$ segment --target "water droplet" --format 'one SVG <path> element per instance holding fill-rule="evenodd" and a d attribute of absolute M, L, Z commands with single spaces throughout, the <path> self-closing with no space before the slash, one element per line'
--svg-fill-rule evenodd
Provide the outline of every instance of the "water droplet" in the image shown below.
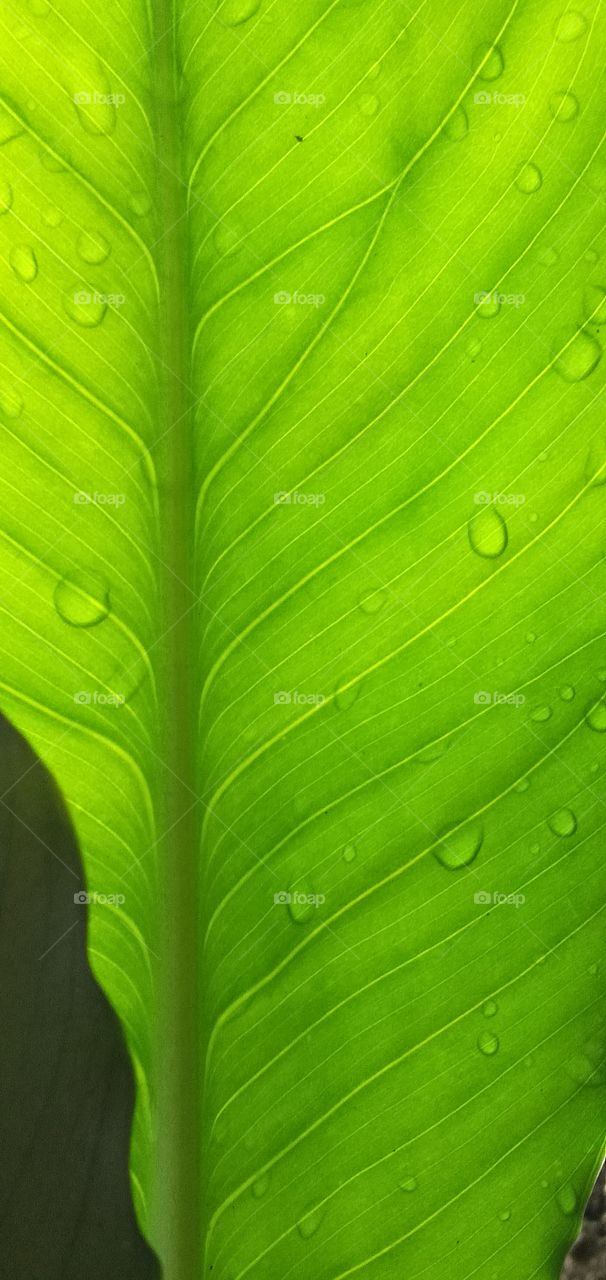
<path fill-rule="evenodd" d="M 487 1056 L 492 1056 L 497 1053 L 500 1044 L 498 1036 L 494 1033 L 485 1029 L 479 1035 L 477 1041 L 477 1045 L 481 1053 Z"/>
<path fill-rule="evenodd" d="M 564 123 L 572 121 L 578 113 L 579 109 L 579 104 L 575 95 L 569 92 L 559 92 L 551 96 L 550 103 L 550 110 L 555 120 Z"/>
<path fill-rule="evenodd" d="M 45 224 L 46 225 L 52 228 L 56 228 L 63 222 L 64 216 L 60 210 L 52 206 L 50 206 L 42 212 L 42 218 Z"/>
<path fill-rule="evenodd" d="M 348 844 L 345 848 L 343 854 L 343 859 L 346 863 L 350 863 L 354 861 L 357 855 L 356 847 L 352 844 Z"/>
<path fill-rule="evenodd" d="M 0 408 L 5 415 L 12 419 L 18 418 L 22 413 L 24 405 L 23 400 L 19 393 L 11 388 L 0 388 Z"/>
<path fill-rule="evenodd" d="M 587 484 L 597 487 L 606 484 L 606 435 L 602 432 L 594 437 L 590 445 L 584 468 L 584 479 Z"/>
<path fill-rule="evenodd" d="M 482 845 L 484 834 L 481 824 L 477 823 L 472 823 L 466 826 L 460 826 L 452 829 L 445 834 L 434 850 L 435 856 L 442 865 L 448 869 L 454 870 L 468 866 L 476 857 Z"/>
<path fill-rule="evenodd" d="M 594 731 L 600 733 L 606 732 L 606 702 L 604 698 L 600 698 L 587 712 L 585 718 L 588 727 Z"/>
<path fill-rule="evenodd" d="M 24 245 L 18 245 L 13 247 L 10 253 L 10 264 L 15 274 L 25 283 L 32 283 L 36 278 L 38 274 L 38 262 L 34 251 L 30 246 Z"/>
<path fill-rule="evenodd" d="M 522 193 L 529 194 L 533 193 L 539 190 L 542 184 L 542 175 L 538 167 L 534 163 L 529 163 L 520 170 L 516 179 L 516 185 Z"/>
<path fill-rule="evenodd" d="M 599 967 L 597 963 L 593 963 L 589 966 L 588 971 L 591 976 L 595 976 L 599 971 Z"/>
<path fill-rule="evenodd" d="M 559 689 L 559 695 L 562 700 L 566 702 L 569 702 L 573 700 L 575 696 L 575 690 L 573 686 L 569 685 L 565 685 Z"/>
<path fill-rule="evenodd" d="M 543 705 L 532 710 L 530 716 L 531 721 L 538 723 L 543 723 L 549 720 L 553 714 L 551 706 L 547 705 Z"/>
<path fill-rule="evenodd" d="M 577 1204 L 577 1199 L 575 1191 L 571 1184 L 566 1184 L 558 1190 L 556 1194 L 556 1200 L 561 1212 L 568 1216 L 575 1212 Z"/>
<path fill-rule="evenodd" d="M 512 1209 L 508 1208 L 503 1210 L 499 1213 L 499 1220 L 502 1222 L 506 1222 L 510 1220 L 511 1216 L 511 1210 Z"/>
<path fill-rule="evenodd" d="M 361 682 L 357 682 L 347 687 L 347 682 L 345 682 L 337 687 L 335 695 L 335 705 L 338 710 L 345 711 L 352 707 L 360 694 Z"/>
<path fill-rule="evenodd" d="M 88 264 L 95 265 L 100 265 L 107 259 L 111 251 L 111 246 L 102 234 L 98 232 L 84 231 L 79 235 L 77 242 L 77 251 L 81 259 Z"/>
<path fill-rule="evenodd" d="M 557 40 L 563 43 L 567 43 L 572 42 L 580 38 L 587 31 L 587 19 L 580 13 L 573 10 L 568 10 L 562 14 L 558 21 L 556 28 L 556 36 Z"/>
<path fill-rule="evenodd" d="M 307 881 L 303 880 L 299 880 L 289 889 L 290 900 L 288 906 L 290 915 L 293 921 L 298 924 L 307 921 L 314 913 L 317 909 L 314 902 L 309 900 L 315 898 Z"/>
<path fill-rule="evenodd" d="M 99 623 L 109 615 L 110 601 L 109 589 L 105 581 L 96 574 L 78 571 L 63 578 L 57 585 L 54 592 L 54 601 L 58 613 L 65 622 L 75 627 L 90 627 Z"/>
<path fill-rule="evenodd" d="M 534 631 L 527 632 L 525 637 L 526 643 L 531 644 L 535 643 L 537 637 Z"/>
<path fill-rule="evenodd" d="M 476 306 L 476 313 L 478 317 L 485 319 L 493 318 L 499 314 L 501 305 L 496 291 L 492 292 L 484 291 L 479 291 L 483 294 L 482 299 Z"/>
<path fill-rule="evenodd" d="M 381 62 L 375 62 L 369 69 L 367 73 L 367 78 L 371 80 L 376 80 L 379 76 L 381 72 L 382 67 Z"/>
<path fill-rule="evenodd" d="M 481 79 L 487 81 L 493 81 L 500 77 L 504 69 L 504 63 L 503 56 L 499 47 L 495 45 L 483 44 L 476 49 L 473 61 L 474 69 L 477 69 L 478 74 Z"/>
<path fill-rule="evenodd" d="M 142 189 L 131 194 L 129 201 L 130 208 L 133 214 L 138 217 L 143 217 L 149 214 L 152 207 L 152 203 L 149 195 L 146 190 Z"/>
<path fill-rule="evenodd" d="M 592 324 L 600 326 L 606 324 L 606 290 L 602 285 L 591 283 L 586 286 L 584 293 L 584 311 L 588 321 Z"/>
<path fill-rule="evenodd" d="M 484 1004 L 482 1012 L 485 1017 L 490 1018 L 496 1015 L 498 1011 L 498 1006 L 495 1000 L 491 999 Z"/>
<path fill-rule="evenodd" d="M 95 328 L 102 322 L 107 310 L 107 304 L 96 295 L 84 289 L 77 289 L 64 295 L 63 300 L 63 306 L 67 316 L 82 328 Z"/>
<path fill-rule="evenodd" d="M 260 0 L 226 0 L 219 12 L 219 16 L 222 22 L 230 26 L 236 26 L 249 20 L 258 10 L 260 6 Z"/>
<path fill-rule="evenodd" d="M 387 591 L 382 589 L 376 589 L 363 593 L 360 597 L 359 602 L 359 606 L 362 611 L 367 614 L 374 614 L 380 611 L 383 607 L 387 599 Z"/>
<path fill-rule="evenodd" d="M 506 524 L 502 516 L 493 505 L 480 508 L 468 522 L 468 535 L 470 546 L 475 553 L 484 558 L 496 558 L 502 554 L 508 545 L 508 533 Z"/>
<path fill-rule="evenodd" d="M 466 354 L 472 361 L 475 360 L 482 350 L 482 342 L 477 338 L 471 338 L 466 347 Z"/>
<path fill-rule="evenodd" d="M 3 145 L 20 136 L 24 131 L 19 121 L 14 118 L 4 107 L 0 106 L 0 145 Z"/>
<path fill-rule="evenodd" d="M 459 105 L 449 119 L 444 127 L 443 131 L 448 140 L 454 142 L 460 141 L 467 135 L 469 128 L 469 124 L 467 114 L 463 106 Z"/>
<path fill-rule="evenodd" d="M 521 777 L 516 783 L 514 787 L 515 792 L 522 794 L 528 790 L 530 786 L 530 780 L 526 777 Z"/>
<path fill-rule="evenodd" d="M 551 831 L 556 835 L 560 837 L 569 837 L 575 833 L 577 829 L 577 822 L 576 817 L 572 810 L 568 808 L 563 808 L 553 813 L 548 819 L 548 825 Z"/>
<path fill-rule="evenodd" d="M 539 854 L 540 850 L 540 845 L 537 843 L 533 843 L 530 847 L 530 851 L 531 855 L 535 856 Z"/>
<path fill-rule="evenodd" d="M 270 1181 L 268 1174 L 264 1174 L 255 1181 L 252 1186 L 252 1194 L 254 1198 L 259 1199 L 265 1195 L 269 1187 Z"/>
<path fill-rule="evenodd" d="M 416 1190 L 418 1185 L 417 1178 L 413 1175 L 405 1175 L 400 1182 L 400 1188 L 405 1192 L 410 1193 Z"/>
<path fill-rule="evenodd" d="M 303 1239 L 308 1239 L 316 1233 L 323 1219 L 323 1213 L 319 1210 L 312 1210 L 301 1219 L 297 1224 L 299 1233 Z"/>
<path fill-rule="evenodd" d="M 558 260 L 559 255 L 556 250 L 550 246 L 546 246 L 539 251 L 538 258 L 540 265 L 547 266 L 553 266 Z"/>
<path fill-rule="evenodd" d="M 0 180 L 0 216 L 9 212 L 12 207 L 14 198 L 13 190 L 9 182 L 5 180 Z"/>
<path fill-rule="evenodd" d="M 602 349 L 597 339 L 585 330 L 580 329 L 574 337 L 557 354 L 554 366 L 556 370 L 565 381 L 572 383 L 583 380 L 589 376 L 600 362 L 602 355 Z"/>
<path fill-rule="evenodd" d="M 380 104 L 379 99 L 374 94 L 363 94 L 359 101 L 359 107 L 362 113 L 367 116 L 372 116 L 376 114 Z"/>
<path fill-rule="evenodd" d="M 592 247 L 586 252 L 585 259 L 589 264 L 594 265 L 599 261 L 599 254 L 596 249 Z"/>

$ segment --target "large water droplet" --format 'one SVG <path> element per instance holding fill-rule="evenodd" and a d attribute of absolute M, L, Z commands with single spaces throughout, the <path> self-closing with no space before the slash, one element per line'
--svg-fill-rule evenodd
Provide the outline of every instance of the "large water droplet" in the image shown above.
<path fill-rule="evenodd" d="M 446 833 L 434 850 L 435 856 L 442 865 L 448 869 L 454 870 L 468 866 L 474 861 L 482 845 L 484 833 L 480 823 L 472 823 L 465 826 L 454 828 Z"/>
<path fill-rule="evenodd" d="M 467 135 L 469 128 L 469 124 L 467 114 L 463 106 L 459 105 L 447 122 L 444 127 L 443 132 L 449 141 L 456 142 L 460 141 Z"/>
<path fill-rule="evenodd" d="M 345 848 L 343 854 L 343 859 L 346 863 L 350 863 L 354 861 L 356 857 L 356 847 L 352 844 L 348 844 Z"/>
<path fill-rule="evenodd" d="M 473 60 L 474 69 L 477 69 L 479 77 L 483 80 L 488 81 L 493 81 L 500 77 L 504 69 L 504 63 L 503 56 L 499 47 L 495 45 L 483 44 L 476 49 Z"/>
<path fill-rule="evenodd" d="M 560 837 L 569 837 L 575 833 L 577 829 L 577 822 L 576 817 L 572 810 L 568 808 L 563 808 L 550 815 L 548 819 L 548 826 L 554 834 Z"/>
<path fill-rule="evenodd" d="M 585 718 L 588 727 L 594 731 L 600 733 L 606 732 L 606 702 L 604 698 L 600 698 L 587 712 Z"/>
<path fill-rule="evenodd" d="M 530 717 L 531 721 L 538 723 L 543 723 L 549 720 L 553 713 L 551 706 L 547 705 L 542 705 L 531 710 Z"/>
<path fill-rule="evenodd" d="M 312 1210 L 307 1214 L 298 1222 L 297 1226 L 299 1233 L 303 1239 L 308 1239 L 316 1233 L 323 1219 L 323 1213 L 319 1210 Z"/>
<path fill-rule="evenodd" d="M 258 10 L 260 6 L 260 0 L 226 0 L 219 11 L 219 17 L 226 25 L 235 26 L 248 21 Z"/>
<path fill-rule="evenodd" d="M 485 1029 L 479 1035 L 477 1041 L 477 1045 L 481 1053 L 487 1056 L 492 1056 L 497 1053 L 500 1044 L 498 1036 L 494 1033 Z"/>
<path fill-rule="evenodd" d="M 499 314 L 501 306 L 497 292 L 480 291 L 482 296 L 480 301 L 476 304 L 476 313 L 479 318 L 486 319 L 494 318 Z"/>
<path fill-rule="evenodd" d="M 559 689 L 559 695 L 562 700 L 566 702 L 569 702 L 573 700 L 575 696 L 575 690 L 573 686 L 569 685 L 565 685 Z"/>
<path fill-rule="evenodd" d="M 367 614 L 374 614 L 380 611 L 386 602 L 387 596 L 387 592 L 382 589 L 375 589 L 363 593 L 360 597 L 359 604 L 362 611 Z"/>
<path fill-rule="evenodd" d="M 0 182 L 0 216 L 9 212 L 13 205 L 14 195 L 11 185 L 7 180 L 2 179 Z"/>
<path fill-rule="evenodd" d="M 252 1186 L 252 1194 L 254 1198 L 259 1199 L 265 1195 L 270 1185 L 270 1179 L 268 1174 L 264 1174 L 255 1181 Z"/>
<path fill-rule="evenodd" d="M 577 116 L 579 109 L 579 104 L 575 95 L 569 92 L 563 91 L 552 95 L 549 105 L 553 117 L 557 122 L 566 123 L 571 121 Z"/>
<path fill-rule="evenodd" d="M 511 1216 L 511 1208 L 507 1208 L 499 1212 L 499 1220 L 502 1222 L 506 1222 L 510 1220 Z"/>
<path fill-rule="evenodd" d="M 68 88 L 80 125 L 88 135 L 95 137 L 106 136 L 112 134 L 116 126 L 117 115 L 116 111 L 118 94 L 112 93 L 104 68 L 98 59 L 84 56 L 78 59 L 78 65 L 69 67 Z"/>
<path fill-rule="evenodd" d="M 360 111 L 366 116 L 372 116 L 376 114 L 379 108 L 380 104 L 378 97 L 376 95 L 367 93 L 362 95 L 358 103 Z"/>
<path fill-rule="evenodd" d="M 581 381 L 588 377 L 598 365 L 602 356 L 602 349 L 596 338 L 585 330 L 581 329 L 557 356 L 554 367 L 563 379 L 570 383 Z"/>
<path fill-rule="evenodd" d="M 91 627 L 101 622 L 108 616 L 110 608 L 110 598 L 109 589 L 105 581 L 96 574 L 78 571 L 64 577 L 57 585 L 54 592 L 55 607 L 61 618 L 68 624 L 78 627 Z"/>
<path fill-rule="evenodd" d="M 79 236 L 77 242 L 77 251 L 81 259 L 88 264 L 95 265 L 101 265 L 108 257 L 111 250 L 110 244 L 100 232 L 84 231 Z"/>
<path fill-rule="evenodd" d="M 12 388 L 0 388 L 0 408 L 5 415 L 12 419 L 18 418 L 22 413 L 24 405 L 22 397 L 17 391 Z"/>
<path fill-rule="evenodd" d="M 539 190 L 542 184 L 542 175 L 538 167 L 534 163 L 529 163 L 520 170 L 516 179 L 516 185 L 522 193 L 529 194 L 533 193 Z"/>
<path fill-rule="evenodd" d="M 577 1204 L 577 1199 L 575 1191 L 571 1184 L 565 1184 L 556 1192 L 556 1199 L 558 1206 L 562 1212 L 567 1216 L 574 1214 Z"/>
<path fill-rule="evenodd" d="M 64 295 L 63 300 L 63 306 L 67 316 L 82 328 L 95 328 L 102 322 L 107 310 L 107 304 L 97 295 L 85 289 L 76 289 Z"/>
<path fill-rule="evenodd" d="M 25 283 L 32 283 L 36 278 L 38 274 L 38 262 L 34 251 L 30 246 L 24 245 L 18 245 L 13 247 L 10 253 L 10 264 L 15 274 Z"/>
<path fill-rule="evenodd" d="M 557 40 L 563 43 L 570 43 L 580 38 L 587 31 L 587 19 L 580 13 L 573 10 L 568 10 L 562 14 L 558 21 L 556 28 L 556 36 Z"/>
<path fill-rule="evenodd" d="M 482 1011 L 485 1017 L 491 1018 L 497 1014 L 498 1010 L 498 1006 L 495 1000 L 491 999 L 485 1003 Z"/>
<path fill-rule="evenodd" d="M 400 1181 L 400 1188 L 407 1193 L 415 1191 L 418 1185 L 417 1179 L 414 1175 L 406 1174 Z"/>
<path fill-rule="evenodd" d="M 493 505 L 480 508 L 468 522 L 468 535 L 470 546 L 475 553 L 482 557 L 491 559 L 500 556 L 506 548 L 508 543 L 508 533 L 505 521 Z"/>

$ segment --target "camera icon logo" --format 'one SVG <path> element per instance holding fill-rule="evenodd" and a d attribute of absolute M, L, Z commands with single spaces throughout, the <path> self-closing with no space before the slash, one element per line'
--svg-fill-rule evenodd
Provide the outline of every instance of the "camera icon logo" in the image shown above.
<path fill-rule="evenodd" d="M 275 894 L 273 899 L 275 905 L 289 905 L 291 902 L 291 894 L 285 891 L 282 891 Z"/>
<path fill-rule="evenodd" d="M 77 905 L 86 905 L 90 904 L 91 899 L 89 894 L 85 891 L 79 891 L 74 894 L 74 903 Z"/>
<path fill-rule="evenodd" d="M 274 296 L 274 303 L 277 305 L 289 305 L 292 301 L 292 296 L 289 292 L 285 291 L 278 291 Z"/>
<path fill-rule="evenodd" d="M 290 692 L 286 691 L 280 691 L 274 694 L 274 705 L 285 705 L 290 704 L 292 700 L 292 696 Z"/>
<path fill-rule="evenodd" d="M 474 695 L 474 703 L 478 705 L 489 705 L 492 701 L 492 694 L 487 691 L 477 691 Z"/>
<path fill-rule="evenodd" d="M 490 92 L 484 91 L 478 91 L 474 96 L 474 103 L 478 105 L 490 105 L 492 101 L 492 96 Z"/>
<path fill-rule="evenodd" d="M 90 105 L 92 101 L 92 97 L 89 93 L 84 91 L 81 91 L 74 94 L 73 100 L 75 105 L 80 106 L 86 105 Z"/>
<path fill-rule="evenodd" d="M 90 692 L 84 691 L 80 691 L 74 695 L 74 702 L 79 705 L 90 705 L 92 701 L 92 696 Z"/>
<path fill-rule="evenodd" d="M 492 899 L 491 894 L 486 891 L 479 891 L 474 894 L 474 903 L 477 905 L 487 905 L 491 903 Z"/>
<path fill-rule="evenodd" d="M 90 504 L 91 500 L 91 496 L 87 493 L 83 491 L 78 491 L 74 493 L 73 501 L 75 505 L 83 505 Z"/>
<path fill-rule="evenodd" d="M 292 100 L 292 95 L 288 92 L 282 91 L 274 94 L 274 103 L 278 105 L 286 105 L 290 104 Z"/>

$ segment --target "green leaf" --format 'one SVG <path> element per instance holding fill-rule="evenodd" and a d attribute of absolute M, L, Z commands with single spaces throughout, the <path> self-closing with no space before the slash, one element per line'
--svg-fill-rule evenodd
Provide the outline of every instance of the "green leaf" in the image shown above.
<path fill-rule="evenodd" d="M 496 0 L 487 8 L 363 0 L 238 0 L 77 5 L 33 0 L 19 21 L 5 13 L 0 58 L 2 241 L 0 330 L 2 654 L 1 705 L 58 779 L 78 832 L 92 893 L 125 893 L 122 911 L 92 906 L 90 961 L 124 1024 L 139 1086 L 131 1165 L 140 1218 L 160 1250 L 169 1280 L 431 1276 L 556 1279 L 604 1148 L 603 872 L 604 622 L 604 273 L 603 8 L 596 2 Z"/>

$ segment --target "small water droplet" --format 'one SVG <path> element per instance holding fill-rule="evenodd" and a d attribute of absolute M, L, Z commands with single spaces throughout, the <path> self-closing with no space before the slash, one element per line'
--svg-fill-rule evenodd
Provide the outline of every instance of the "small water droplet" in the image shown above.
<path fill-rule="evenodd" d="M 63 578 L 57 585 L 54 592 L 54 604 L 61 618 L 70 625 L 78 627 L 91 627 L 101 622 L 108 616 L 110 608 L 109 588 L 104 580 L 95 574 L 78 571 Z"/>
<path fill-rule="evenodd" d="M 534 631 L 527 632 L 525 637 L 526 643 L 531 644 L 535 643 L 537 637 Z"/>
<path fill-rule="evenodd" d="M 557 40 L 563 43 L 569 43 L 575 41 L 585 34 L 587 27 L 587 21 L 583 14 L 573 10 L 568 10 L 562 14 L 558 21 L 556 28 L 556 36 Z"/>
<path fill-rule="evenodd" d="M 252 1194 L 255 1199 L 260 1199 L 265 1195 L 269 1187 L 270 1181 L 268 1174 L 264 1174 L 255 1181 L 252 1186 Z"/>
<path fill-rule="evenodd" d="M 12 388 L 0 388 L 0 408 L 5 415 L 12 419 L 18 418 L 22 413 L 24 405 L 22 397 L 17 391 Z"/>
<path fill-rule="evenodd" d="M 350 863 L 354 861 L 356 857 L 357 853 L 356 848 L 353 844 L 348 844 L 345 848 L 343 854 L 343 859 L 346 863 Z"/>
<path fill-rule="evenodd" d="M 539 251 L 538 258 L 540 265 L 547 266 L 553 266 L 558 260 L 559 256 L 556 250 L 550 246 L 546 246 Z"/>
<path fill-rule="evenodd" d="M 498 1005 L 495 1000 L 491 999 L 484 1004 L 482 1012 L 485 1017 L 490 1018 L 496 1015 L 498 1011 Z"/>
<path fill-rule="evenodd" d="M 571 121 L 577 116 L 579 109 L 579 104 L 575 95 L 570 92 L 561 91 L 551 96 L 549 105 L 553 118 L 559 122 L 566 123 Z"/>
<path fill-rule="evenodd" d="M 236 26 L 249 20 L 258 10 L 260 6 L 260 0 L 226 0 L 219 11 L 219 17 L 221 21 L 230 26 Z"/>
<path fill-rule="evenodd" d="M 536 723 L 543 723 L 549 720 L 553 714 L 551 706 L 547 705 L 543 705 L 532 710 L 530 714 L 530 719 Z"/>
<path fill-rule="evenodd" d="M 379 76 L 381 72 L 382 68 L 381 62 L 379 61 L 372 64 L 367 73 L 367 78 L 371 80 L 376 80 Z"/>
<path fill-rule="evenodd" d="M 535 842 L 530 847 L 530 851 L 531 855 L 535 856 L 539 854 L 540 850 L 540 845 Z"/>
<path fill-rule="evenodd" d="M 542 1179 L 541 1182 L 541 1186 L 543 1189 L 547 1189 L 549 1187 L 549 1183 L 547 1179 Z"/>
<path fill-rule="evenodd" d="M 313 900 L 315 896 L 312 891 L 307 881 L 302 879 L 295 883 L 289 890 L 290 901 L 288 907 L 291 918 L 297 924 L 303 923 L 309 919 L 317 909 Z"/>
<path fill-rule="evenodd" d="M 130 208 L 133 214 L 138 217 L 143 217 L 149 214 L 152 206 L 150 196 L 146 190 L 141 189 L 131 194 L 129 201 Z"/>
<path fill-rule="evenodd" d="M 470 546 L 475 553 L 484 558 L 496 558 L 504 552 L 508 543 L 508 530 L 504 519 L 494 506 L 490 505 L 480 509 L 468 522 L 468 535 Z"/>
<path fill-rule="evenodd" d="M 8 181 L 2 179 L 0 182 L 0 216 L 9 212 L 13 205 L 14 197 L 13 189 Z"/>
<path fill-rule="evenodd" d="M 599 971 L 599 967 L 597 963 L 593 963 L 589 966 L 588 971 L 591 976 L 595 976 Z"/>
<path fill-rule="evenodd" d="M 347 682 L 345 681 L 338 686 L 335 695 L 335 705 L 338 710 L 345 711 L 352 707 L 360 694 L 361 682 L 357 682 L 347 687 Z"/>
<path fill-rule="evenodd" d="M 497 1053 L 500 1044 L 498 1036 L 494 1033 L 485 1029 L 479 1035 L 477 1041 L 477 1045 L 481 1053 L 487 1056 L 492 1056 Z"/>
<path fill-rule="evenodd" d="M 482 342 L 477 338 L 471 338 L 466 347 L 466 354 L 472 361 L 475 360 L 482 350 Z"/>
<path fill-rule="evenodd" d="M 534 163 L 529 163 L 520 170 L 516 179 L 516 185 L 521 192 L 525 194 L 531 194 L 539 190 L 542 184 L 542 175 L 538 167 Z"/>
<path fill-rule="evenodd" d="M 477 316 L 483 319 L 488 319 L 496 317 L 499 314 L 501 306 L 497 292 L 480 291 L 482 295 L 482 300 L 476 304 L 476 312 Z"/>
<path fill-rule="evenodd" d="M 565 1184 L 556 1192 L 556 1200 L 560 1209 L 566 1216 L 570 1216 L 575 1212 L 577 1204 L 577 1199 L 575 1191 L 571 1184 Z"/>
<path fill-rule="evenodd" d="M 105 301 L 101 301 L 99 297 L 85 289 L 76 289 L 64 295 L 63 300 L 63 306 L 67 316 L 82 328 L 95 328 L 102 322 L 107 310 L 107 305 Z"/>
<path fill-rule="evenodd" d="M 0 146 L 5 144 L 20 136 L 24 132 L 21 124 L 10 112 L 0 105 Z"/>
<path fill-rule="evenodd" d="M 526 777 L 521 777 L 516 783 L 514 787 L 515 792 L 522 794 L 529 790 L 530 784 L 530 780 Z"/>
<path fill-rule="evenodd" d="M 362 611 L 367 614 L 374 614 L 380 611 L 383 607 L 387 599 L 387 591 L 379 588 L 361 594 L 359 601 L 359 606 Z"/>
<path fill-rule="evenodd" d="M 378 97 L 373 94 L 363 94 L 359 100 L 359 108 L 363 115 L 370 116 L 375 115 L 379 108 L 380 104 Z"/>
<path fill-rule="evenodd" d="M 418 1181 L 414 1175 L 405 1175 L 400 1181 L 400 1188 L 405 1192 L 410 1193 L 416 1190 L 418 1185 Z"/>
<path fill-rule="evenodd" d="M 15 274 L 25 283 L 32 283 L 36 278 L 38 274 L 38 262 L 34 251 L 30 246 L 24 245 L 18 245 L 13 247 L 10 253 L 10 264 Z"/>
<path fill-rule="evenodd" d="M 588 710 L 585 717 L 586 722 L 589 728 L 596 732 L 601 733 L 606 732 L 606 702 L 603 697 L 594 704 Z"/>
<path fill-rule="evenodd" d="M 448 140 L 454 142 L 460 141 L 467 136 L 469 128 L 469 123 L 466 111 L 462 105 L 459 105 L 454 112 L 445 125 L 443 131 Z"/>
<path fill-rule="evenodd" d="M 476 857 L 483 843 L 484 833 L 480 823 L 472 823 L 468 825 L 456 827 L 445 833 L 440 842 L 434 849 L 435 856 L 442 865 L 448 869 L 455 870 L 468 866 Z"/>
<path fill-rule="evenodd" d="M 599 261 L 599 255 L 596 249 L 592 247 L 586 252 L 585 259 L 589 264 L 594 265 Z"/>
<path fill-rule="evenodd" d="M 575 690 L 573 686 L 569 685 L 565 685 L 559 689 L 559 695 L 562 700 L 566 702 L 569 702 L 573 700 L 575 696 Z"/>
<path fill-rule="evenodd" d="M 577 829 L 577 822 L 576 817 L 572 810 L 568 808 L 564 808 L 552 813 L 548 819 L 548 825 L 551 831 L 556 835 L 560 837 L 569 837 L 575 833 Z"/>
<path fill-rule="evenodd" d="M 303 1239 L 308 1239 L 316 1233 L 323 1219 L 323 1213 L 319 1210 L 312 1210 L 301 1219 L 297 1225 L 299 1233 Z"/>
<path fill-rule="evenodd" d="M 511 1216 L 511 1210 L 512 1209 L 508 1208 L 503 1210 L 499 1213 L 499 1220 L 502 1222 L 506 1222 L 510 1220 Z"/>
<path fill-rule="evenodd" d="M 504 69 L 504 60 L 500 48 L 496 45 L 483 44 L 478 47 L 475 52 L 473 61 L 474 69 L 477 69 L 478 74 L 481 79 L 487 81 L 493 81 L 500 77 Z"/>
<path fill-rule="evenodd" d="M 104 236 L 100 232 L 84 231 L 80 233 L 77 242 L 77 252 L 81 259 L 88 264 L 95 265 L 101 265 L 108 257 L 111 250 L 111 246 Z"/>
<path fill-rule="evenodd" d="M 602 349 L 596 338 L 585 330 L 580 329 L 571 341 L 557 353 L 554 367 L 565 381 L 572 383 L 583 380 L 589 376 L 600 362 L 602 355 Z"/>

